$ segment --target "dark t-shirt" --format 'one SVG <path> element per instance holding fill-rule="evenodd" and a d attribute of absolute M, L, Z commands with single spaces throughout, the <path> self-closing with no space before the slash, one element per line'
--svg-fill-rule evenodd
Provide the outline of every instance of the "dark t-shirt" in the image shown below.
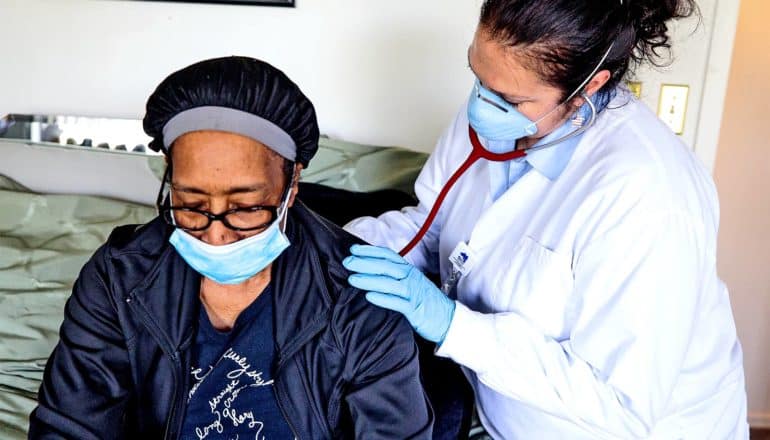
<path fill-rule="evenodd" d="M 274 353 L 272 290 L 269 285 L 253 303 L 241 312 L 230 332 L 218 332 L 212 325 L 204 308 L 200 310 L 198 332 L 193 350 L 192 386 L 188 394 L 188 402 L 181 440 L 223 439 L 232 440 L 273 440 L 294 439 L 293 435 L 279 408 L 273 387 L 272 372 Z"/>

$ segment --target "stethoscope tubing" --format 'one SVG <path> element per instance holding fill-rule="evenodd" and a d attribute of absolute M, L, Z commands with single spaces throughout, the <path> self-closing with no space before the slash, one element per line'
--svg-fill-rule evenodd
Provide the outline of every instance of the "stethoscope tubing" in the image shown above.
<path fill-rule="evenodd" d="M 424 237 L 432 225 L 445 199 L 449 192 L 464 173 L 480 159 L 484 159 L 495 162 L 504 162 L 525 157 L 530 153 L 552 147 L 581 134 L 594 124 L 596 117 L 596 108 L 590 99 L 584 95 L 586 101 L 591 109 L 591 117 L 588 122 L 578 129 L 560 138 L 542 145 L 523 150 L 515 150 L 505 153 L 494 153 L 486 149 L 481 143 L 475 130 L 469 124 L 468 129 L 472 149 L 469 155 L 447 181 L 438 195 L 424 223 L 409 243 L 398 253 L 402 256 L 406 256 Z"/>

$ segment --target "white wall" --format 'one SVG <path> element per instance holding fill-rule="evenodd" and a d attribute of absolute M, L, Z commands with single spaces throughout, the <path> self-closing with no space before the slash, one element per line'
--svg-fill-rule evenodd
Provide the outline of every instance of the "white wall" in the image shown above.
<path fill-rule="evenodd" d="M 468 93 L 473 80 L 466 66 L 466 48 L 472 37 L 482 0 L 298 0 L 295 9 L 239 6 L 105 0 L 0 0 L 0 34 L 4 52 L 0 60 L 0 112 L 29 112 L 121 117 L 142 117 L 144 101 L 160 80 L 172 71 L 204 58 L 233 54 L 250 55 L 268 60 L 286 71 L 316 103 L 322 131 L 345 140 L 384 145 L 399 145 L 428 151 Z M 691 100 L 683 139 L 694 146 L 717 0 L 699 0 L 706 19 L 694 32 L 696 19 L 675 25 L 675 65 L 662 71 L 642 69 L 644 100 L 655 110 L 661 82 L 691 84 Z"/>
<path fill-rule="evenodd" d="M 287 8 L 102 0 L 0 0 L 0 33 L 3 49 L 0 58 L 0 112 L 56 113 L 121 117 L 142 117 L 146 98 L 166 75 L 193 62 L 211 57 L 237 54 L 263 58 L 284 70 L 316 104 L 323 133 L 363 143 L 408 146 L 429 151 L 470 89 L 473 80 L 466 66 L 466 49 L 475 28 L 481 0 L 297 0 L 297 8 Z"/>
<path fill-rule="evenodd" d="M 672 46 L 671 53 L 673 62 L 670 66 L 658 67 L 647 65 L 641 67 L 638 71 L 637 80 L 642 81 L 642 100 L 657 113 L 660 88 L 662 84 L 681 84 L 690 86 L 687 112 L 682 137 L 686 144 L 694 147 L 704 82 L 706 76 L 713 16 L 711 15 L 717 0 L 697 0 L 704 16 L 702 23 L 697 17 L 672 22 L 669 27 L 672 35 Z"/>

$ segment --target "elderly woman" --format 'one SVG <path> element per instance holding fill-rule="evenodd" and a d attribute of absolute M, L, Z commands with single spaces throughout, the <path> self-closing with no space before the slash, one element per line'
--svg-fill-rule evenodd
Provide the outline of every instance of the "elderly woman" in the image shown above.
<path fill-rule="evenodd" d="M 308 210 L 296 199 L 299 174 L 317 151 L 318 130 L 314 107 L 295 84 L 276 68 L 255 59 L 235 57 L 204 61 L 174 73 L 163 81 L 148 101 L 144 125 L 154 148 L 164 152 L 169 165 L 158 199 L 159 217 L 145 225 L 119 227 L 84 267 L 67 304 L 59 342 L 48 363 L 36 410 L 31 415 L 30 438 L 113 439 L 293 438 L 308 439 L 360 437 L 390 439 L 431 438 L 432 415 L 420 382 L 416 346 L 407 321 L 397 314 L 369 305 L 360 291 L 347 285 L 347 273 L 340 261 L 356 239 Z"/>

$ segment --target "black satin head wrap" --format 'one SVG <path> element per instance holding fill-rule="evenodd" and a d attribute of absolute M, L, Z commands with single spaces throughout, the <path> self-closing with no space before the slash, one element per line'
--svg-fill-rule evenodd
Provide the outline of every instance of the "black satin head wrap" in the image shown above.
<path fill-rule="evenodd" d="M 148 100 L 143 124 L 145 132 L 154 139 L 149 145 L 151 149 L 169 154 L 169 143 L 164 141 L 164 127 L 174 117 L 188 110 L 204 107 L 219 107 L 249 113 L 278 127 L 292 139 L 296 147 L 296 161 L 306 168 L 318 149 L 319 130 L 314 106 L 294 82 L 281 71 L 266 62 L 251 58 L 233 56 L 202 61 L 175 72 L 163 80 Z M 215 128 L 201 125 L 200 130 Z"/>

